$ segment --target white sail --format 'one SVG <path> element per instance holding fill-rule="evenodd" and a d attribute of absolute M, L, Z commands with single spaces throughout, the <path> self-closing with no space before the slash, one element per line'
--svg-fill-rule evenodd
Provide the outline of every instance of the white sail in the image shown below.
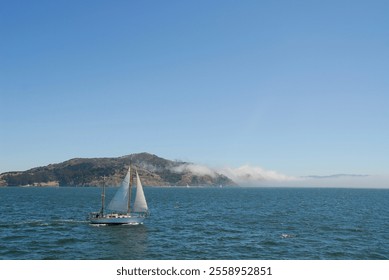
<path fill-rule="evenodd" d="M 146 200 L 144 194 L 142 185 L 137 171 L 136 170 L 137 183 L 137 187 L 135 200 L 133 209 L 135 213 L 136 212 L 147 212 L 148 208 Z"/>
<path fill-rule="evenodd" d="M 130 166 L 128 170 L 128 171 L 120 187 L 113 198 L 110 202 L 107 208 L 113 211 L 121 212 L 123 213 L 127 213 L 128 211 L 129 188 L 130 178 L 130 171 L 131 173 Z"/>

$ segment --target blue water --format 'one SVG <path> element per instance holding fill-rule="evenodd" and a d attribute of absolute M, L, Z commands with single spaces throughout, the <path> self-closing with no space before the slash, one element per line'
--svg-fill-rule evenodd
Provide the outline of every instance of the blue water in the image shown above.
<path fill-rule="evenodd" d="M 142 226 L 91 226 L 85 219 L 89 212 L 98 210 L 100 206 L 100 190 L 96 188 L 0 188 L 0 259 L 197 259 L 374 259 L 389 259 L 389 190 L 345 189 L 253 188 L 225 188 L 221 189 L 201 188 L 144 188 L 152 215 Z M 107 196 L 112 196 L 116 189 L 108 189 Z"/>

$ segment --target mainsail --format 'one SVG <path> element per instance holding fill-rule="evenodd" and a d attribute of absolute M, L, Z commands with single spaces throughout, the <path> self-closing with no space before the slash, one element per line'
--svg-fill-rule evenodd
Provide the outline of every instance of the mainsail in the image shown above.
<path fill-rule="evenodd" d="M 130 175 L 131 171 L 129 166 L 128 171 L 120 187 L 113 198 L 110 202 L 107 208 L 113 211 L 115 211 L 123 213 L 127 213 L 128 211 L 129 188 L 130 182 Z"/>
<path fill-rule="evenodd" d="M 142 185 L 137 171 L 136 170 L 137 186 L 136 195 L 133 209 L 135 213 L 136 212 L 147 212 L 148 210 L 148 208 L 146 200 L 144 194 Z"/>

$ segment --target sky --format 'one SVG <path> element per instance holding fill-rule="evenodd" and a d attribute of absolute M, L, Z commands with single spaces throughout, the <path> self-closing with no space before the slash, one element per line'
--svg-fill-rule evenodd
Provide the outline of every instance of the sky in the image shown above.
<path fill-rule="evenodd" d="M 97 0 L 21 1 L 0 1 L 0 172 L 19 170 L 60 162 L 76 157 L 114 157 L 140 152 L 149 152 L 165 158 L 187 161 L 217 169 L 263 171 L 289 178 L 340 174 L 389 176 L 389 30 L 389 1 L 236 1 L 226 0 L 202 1 L 105 1 Z"/>

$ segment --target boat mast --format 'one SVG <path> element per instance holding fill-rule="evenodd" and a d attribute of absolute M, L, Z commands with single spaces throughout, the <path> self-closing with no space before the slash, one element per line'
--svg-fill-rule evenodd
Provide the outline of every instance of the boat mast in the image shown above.
<path fill-rule="evenodd" d="M 131 198 L 132 190 L 133 180 L 131 164 L 130 162 L 130 175 L 129 190 L 128 202 L 128 206 L 127 213 L 129 214 L 131 211 Z"/>
<path fill-rule="evenodd" d="M 100 211 L 102 215 L 104 215 L 105 201 L 105 178 L 107 177 L 103 176 L 103 185 L 101 197 L 102 204 L 101 207 L 101 211 Z"/>

